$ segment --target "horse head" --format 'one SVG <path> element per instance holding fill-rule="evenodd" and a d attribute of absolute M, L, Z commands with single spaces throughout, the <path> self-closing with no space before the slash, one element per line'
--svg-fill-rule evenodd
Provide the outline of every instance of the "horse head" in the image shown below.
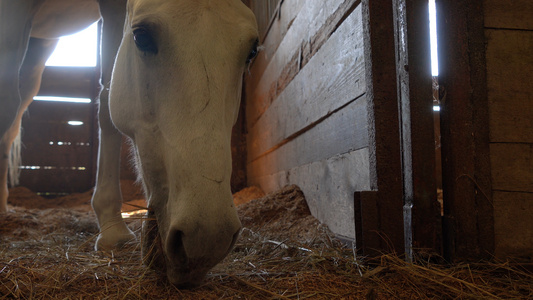
<path fill-rule="evenodd" d="M 129 0 L 123 39 L 117 55 L 110 87 L 110 109 L 112 121 L 118 129 L 130 138 L 140 180 L 143 184 L 149 207 L 149 220 L 143 226 L 144 233 L 143 250 L 148 263 L 165 271 L 170 282 L 179 285 L 197 284 L 211 268 L 224 258 L 231 250 L 238 236 L 241 226 L 233 202 L 230 188 L 231 166 L 231 132 L 239 111 L 243 74 L 251 60 L 257 54 L 258 32 L 254 14 L 239 0 Z"/>

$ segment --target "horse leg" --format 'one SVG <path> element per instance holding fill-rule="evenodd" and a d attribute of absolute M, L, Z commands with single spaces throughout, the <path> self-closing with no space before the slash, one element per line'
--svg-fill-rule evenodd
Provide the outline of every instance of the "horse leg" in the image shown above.
<path fill-rule="evenodd" d="M 18 117 L 18 112 L 21 105 L 21 96 L 19 92 L 19 71 L 21 67 L 28 44 L 33 17 L 39 8 L 43 1 L 31 0 L 21 0 L 17 1 L 5 0 L 0 0 L 0 108 L 0 212 L 7 212 L 7 206 L 8 188 L 7 184 L 8 174 L 7 176 L 12 140 L 11 133 L 7 133 L 13 125 Z"/>
<path fill-rule="evenodd" d="M 121 216 L 122 198 L 120 188 L 120 152 L 122 136 L 112 123 L 109 111 L 109 87 L 114 59 L 122 38 L 122 30 L 125 16 L 126 4 L 125 0 L 100 0 L 100 11 L 103 19 L 102 38 L 102 69 L 101 80 L 103 87 L 100 94 L 99 117 L 99 136 L 98 167 L 95 190 L 92 200 L 92 206 L 96 213 L 100 230 L 96 245 L 97 250 L 114 248 L 135 239 L 134 235 L 125 224 Z"/>

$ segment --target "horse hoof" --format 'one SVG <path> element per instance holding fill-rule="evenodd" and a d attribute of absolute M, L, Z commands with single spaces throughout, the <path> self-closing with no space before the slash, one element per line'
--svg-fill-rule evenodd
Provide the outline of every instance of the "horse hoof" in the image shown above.
<path fill-rule="evenodd" d="M 122 248 L 126 245 L 131 243 L 136 242 L 136 237 L 132 231 L 124 224 L 107 227 L 102 227 L 106 229 L 103 229 L 99 234 L 94 248 L 98 251 L 108 251 Z"/>

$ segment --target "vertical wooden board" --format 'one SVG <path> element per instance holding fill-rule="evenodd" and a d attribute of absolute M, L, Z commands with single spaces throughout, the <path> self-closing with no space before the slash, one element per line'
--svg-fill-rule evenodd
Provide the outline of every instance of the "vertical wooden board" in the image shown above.
<path fill-rule="evenodd" d="M 533 31 L 495 30 L 486 30 L 487 44 L 487 74 L 490 120 L 490 141 L 500 143 L 506 142 L 525 143 L 533 143 L 533 86 L 532 82 L 533 66 Z"/>
<path fill-rule="evenodd" d="M 491 196 L 489 133 L 489 126 L 486 73 L 485 42 L 481 0 L 462 1 L 437 1 L 438 52 L 447 54 L 439 56 L 439 83 L 446 93 L 442 103 L 441 116 L 443 188 L 444 192 L 444 215 L 443 219 L 444 255 L 448 260 L 490 258 L 494 250 L 494 238 L 478 239 L 482 231 L 493 231 L 493 207 L 486 198 Z"/>
<path fill-rule="evenodd" d="M 514 0 L 510 1 L 506 0 L 484 0 L 483 4 L 484 12 L 484 17 L 485 27 L 496 28 L 521 29 L 533 30 L 533 18 L 531 17 L 533 14 L 533 1 L 529 0 Z"/>
<path fill-rule="evenodd" d="M 362 36 L 361 12 L 360 7 L 352 13 L 319 51 L 299 73 L 253 127 L 249 131 L 248 140 L 249 158 L 253 159 L 279 144 L 284 140 L 308 126 L 317 122 L 346 105 L 363 94 L 366 86 L 365 81 Z"/>
<path fill-rule="evenodd" d="M 353 198 L 354 192 L 369 189 L 369 150 L 365 148 L 344 154 L 337 155 L 331 158 L 265 176 L 250 178 L 250 183 L 258 185 L 267 192 L 274 191 L 288 184 L 297 184 L 303 191 L 312 214 L 337 235 L 351 240 L 355 239 L 354 205 Z"/>
<path fill-rule="evenodd" d="M 363 0 L 362 6 L 366 85 L 366 96 L 368 100 L 368 112 L 370 176 L 370 189 L 377 193 L 364 193 L 367 199 L 362 199 L 361 214 L 368 216 L 367 221 L 362 221 L 368 226 L 362 231 L 378 233 L 368 237 L 365 241 L 365 250 L 373 250 L 374 254 L 395 249 L 401 253 L 404 249 L 403 226 L 402 172 L 401 167 L 399 125 L 399 117 L 397 87 L 393 6 L 392 1 L 374 0 Z M 381 237 L 387 237 L 386 241 Z"/>
<path fill-rule="evenodd" d="M 491 154 L 491 165 L 493 190 L 502 191 L 507 191 L 526 192 L 533 193 L 533 144 L 491 144 L 490 148 Z"/>
<path fill-rule="evenodd" d="M 495 244 L 495 255 L 501 259 L 505 259 L 511 257 L 520 258 L 524 258 L 530 261 L 533 256 L 533 220 L 531 213 L 533 210 L 533 193 L 498 192 L 494 192 L 493 200 L 494 198 Z"/>

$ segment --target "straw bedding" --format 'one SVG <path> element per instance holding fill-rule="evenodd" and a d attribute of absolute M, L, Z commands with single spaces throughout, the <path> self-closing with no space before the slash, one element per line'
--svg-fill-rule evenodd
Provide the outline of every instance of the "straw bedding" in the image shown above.
<path fill-rule="evenodd" d="M 411 265 L 393 254 L 370 259 L 356 256 L 355 251 L 335 240 L 330 232 L 310 215 L 301 191 L 296 186 L 289 186 L 275 193 L 247 202 L 251 198 L 263 196 L 257 189 L 248 189 L 236 195 L 241 204 L 238 208 L 244 229 L 234 251 L 208 274 L 204 284 L 192 290 L 179 290 L 166 282 L 161 276 L 142 265 L 140 249 L 135 243 L 120 251 L 107 253 L 93 251 L 97 228 L 94 215 L 89 206 L 90 194 L 70 195 L 68 199 L 43 199 L 26 190 L 13 191 L 11 212 L 0 216 L 0 299 L 216 299 L 223 298 L 246 299 L 428 299 L 533 299 L 533 277 L 530 266 L 503 262 L 493 262 L 447 265 L 429 263 L 421 260 Z M 142 218 L 136 217 L 128 220 L 132 229 L 139 233 Z"/>

